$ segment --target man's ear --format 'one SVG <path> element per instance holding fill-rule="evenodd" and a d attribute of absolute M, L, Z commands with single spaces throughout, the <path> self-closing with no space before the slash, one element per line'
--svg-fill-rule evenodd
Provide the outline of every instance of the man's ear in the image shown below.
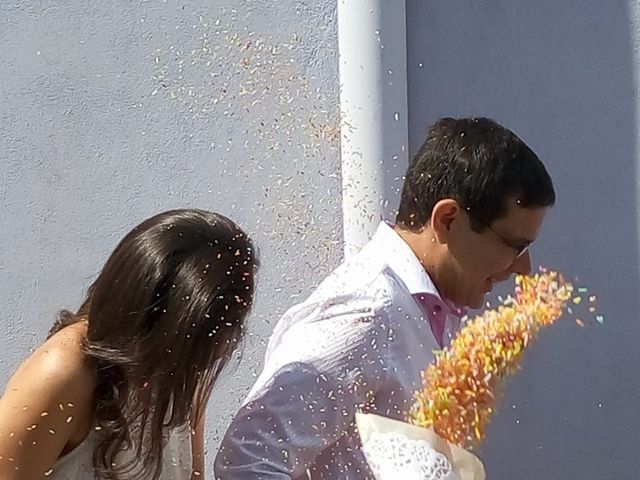
<path fill-rule="evenodd" d="M 457 201 L 453 199 L 442 199 L 435 204 L 432 210 L 431 219 L 431 225 L 436 241 L 441 244 L 446 244 L 449 240 L 454 222 L 458 219 L 462 210 L 461 207 Z"/>

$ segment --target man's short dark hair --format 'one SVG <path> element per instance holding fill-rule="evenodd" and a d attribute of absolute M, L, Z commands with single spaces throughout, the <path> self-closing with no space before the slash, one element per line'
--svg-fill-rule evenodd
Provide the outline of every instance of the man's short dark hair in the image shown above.
<path fill-rule="evenodd" d="M 442 118 L 431 127 L 426 140 L 410 163 L 404 184 L 396 223 L 402 227 L 415 231 L 429 223 L 434 204 L 443 199 L 452 198 L 469 212 L 474 230 L 481 231 L 506 213 L 507 201 L 515 197 L 524 208 L 550 207 L 555 203 L 555 193 L 552 181 L 543 164 L 536 155 L 517 135 L 488 118 Z"/>

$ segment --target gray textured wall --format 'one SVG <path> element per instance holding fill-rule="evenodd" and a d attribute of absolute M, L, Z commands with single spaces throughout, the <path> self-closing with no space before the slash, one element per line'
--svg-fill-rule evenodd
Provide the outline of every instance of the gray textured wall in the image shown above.
<path fill-rule="evenodd" d="M 0 177 L 0 295 L 4 303 L 0 318 L 4 334 L 0 339 L 0 385 L 4 383 L 16 366 L 43 338 L 60 306 L 74 308 L 123 233 L 147 216 L 174 207 L 197 207 L 219 211 L 240 223 L 254 237 L 260 249 L 262 261 L 256 305 L 241 364 L 224 378 L 209 404 L 208 443 L 210 459 L 222 433 L 261 364 L 264 342 L 281 313 L 316 284 L 340 259 L 342 252 L 339 159 L 336 13 L 334 2 L 245 0 L 241 2 L 189 0 L 95 2 L 79 0 L 0 1 Z"/>
<path fill-rule="evenodd" d="M 598 296 L 599 309 L 606 317 L 602 326 L 582 307 L 573 312 L 587 323 L 580 329 L 570 315 L 543 335 L 524 361 L 524 371 L 509 382 L 503 404 L 489 432 L 482 454 L 486 461 L 489 479 L 565 479 L 588 480 L 637 478 L 640 420 L 637 403 L 640 393 L 640 320 L 638 312 L 638 256 L 637 127 L 640 5 L 636 2 L 572 1 L 494 1 L 488 2 L 408 0 L 408 49 L 410 142 L 412 154 L 419 147 L 428 124 L 441 115 L 483 115 L 495 118 L 522 136 L 546 162 L 557 186 L 558 200 L 542 236 L 532 251 L 535 262 L 556 267 Z"/>

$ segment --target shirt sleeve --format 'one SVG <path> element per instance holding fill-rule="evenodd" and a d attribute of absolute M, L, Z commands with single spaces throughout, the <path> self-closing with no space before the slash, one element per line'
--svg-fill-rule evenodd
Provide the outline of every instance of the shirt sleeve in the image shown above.
<path fill-rule="evenodd" d="M 308 324 L 292 329 L 266 366 L 258 382 L 262 387 L 252 389 L 252 394 L 232 422 L 223 440 L 215 462 L 215 479 L 222 480 L 256 478 L 268 480 L 294 479 L 304 474 L 323 450 L 337 441 L 351 427 L 356 412 L 364 406 L 382 380 L 384 362 L 379 360 L 387 333 L 377 320 L 359 315 L 350 315 L 325 324 L 331 331 L 323 331 L 322 322 Z M 287 362 L 287 358 L 305 358 L 305 360 Z M 301 347 L 307 353 L 306 358 L 301 354 Z"/>

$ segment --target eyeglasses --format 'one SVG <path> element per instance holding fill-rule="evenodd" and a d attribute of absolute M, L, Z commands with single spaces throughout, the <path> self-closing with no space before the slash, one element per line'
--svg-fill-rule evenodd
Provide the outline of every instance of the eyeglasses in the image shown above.
<path fill-rule="evenodd" d="M 491 226 L 483 223 L 473 216 L 471 214 L 468 208 L 465 210 L 468 216 L 473 219 L 478 223 L 495 234 L 504 245 L 512 249 L 516 252 L 516 259 L 519 258 L 527 252 L 532 242 L 528 241 L 522 244 L 517 245 L 499 233 Z"/>
<path fill-rule="evenodd" d="M 518 258 L 525 254 L 528 250 L 532 242 L 526 242 L 520 245 L 516 245 L 512 242 L 507 239 L 496 231 L 489 225 L 485 225 L 485 227 L 495 234 L 501 241 L 504 245 L 516 251 L 516 258 Z"/>

